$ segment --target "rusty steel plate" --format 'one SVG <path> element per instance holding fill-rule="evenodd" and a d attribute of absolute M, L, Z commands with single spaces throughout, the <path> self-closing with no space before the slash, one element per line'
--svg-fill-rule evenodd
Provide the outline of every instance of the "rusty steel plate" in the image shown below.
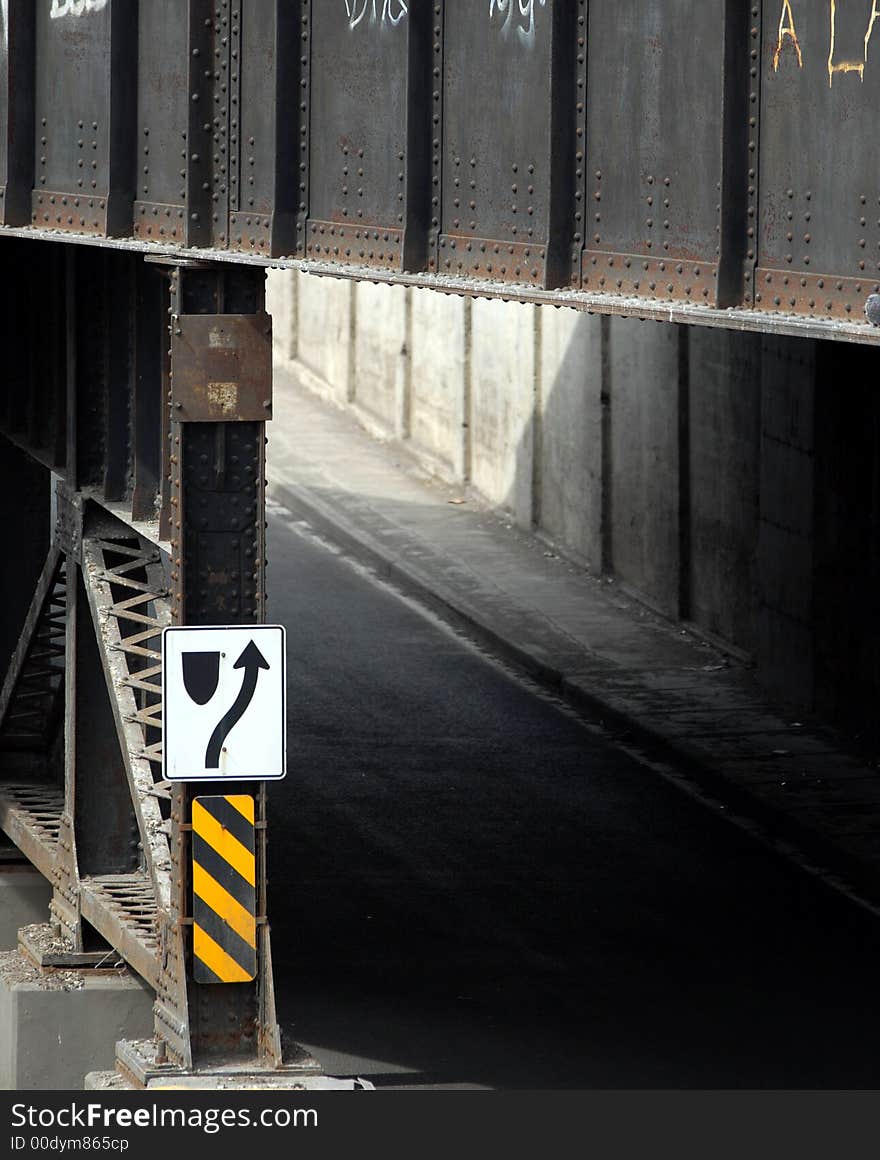
<path fill-rule="evenodd" d="M 140 239 L 169 242 L 183 242 L 185 235 L 184 208 L 174 204 L 153 203 L 145 201 L 135 201 L 134 206 L 134 215 L 133 236 Z"/>
<path fill-rule="evenodd" d="M 584 251 L 582 281 L 584 288 L 596 292 L 638 294 L 651 299 L 684 299 L 696 302 L 715 300 L 719 265 L 715 262 L 696 262 L 666 258 L 648 257 L 643 254 L 608 254 L 603 251 Z"/>
<path fill-rule="evenodd" d="M 310 221 L 306 250 L 309 256 L 324 257 L 330 260 L 351 260 L 366 267 L 390 268 L 402 271 L 404 267 L 404 231 L 391 228 L 376 228 L 330 222 Z"/>
<path fill-rule="evenodd" d="M 254 252 L 269 253 L 272 245 L 273 214 L 267 214 L 236 212 L 230 214 L 229 248 L 237 252 Z"/>
<path fill-rule="evenodd" d="M 58 231 L 90 235 L 102 235 L 107 233 L 107 199 L 103 197 L 91 197 L 78 194 L 42 190 L 33 193 L 31 219 L 35 225 L 41 224 Z"/>
<path fill-rule="evenodd" d="M 791 269 L 787 270 L 759 268 L 756 273 L 755 303 L 761 310 L 792 312 L 830 318 L 864 318 L 867 300 L 870 295 L 880 293 L 880 282 L 867 278 L 845 278 Z"/>
<path fill-rule="evenodd" d="M 173 416 L 176 421 L 202 422 L 263 421 L 272 417 L 271 380 L 272 329 L 270 316 L 264 312 L 250 315 L 175 315 L 172 322 L 172 398 Z"/>
<path fill-rule="evenodd" d="M 510 243 L 458 234 L 440 236 L 438 267 L 440 272 L 444 273 L 450 270 L 473 277 L 491 276 L 503 282 L 543 284 L 546 265 L 546 246 L 542 244 Z"/>

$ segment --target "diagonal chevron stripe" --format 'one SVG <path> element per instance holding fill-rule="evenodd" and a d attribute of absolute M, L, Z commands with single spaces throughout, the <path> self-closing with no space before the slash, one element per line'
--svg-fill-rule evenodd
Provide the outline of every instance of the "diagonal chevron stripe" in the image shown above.
<path fill-rule="evenodd" d="M 193 862 L 193 890 L 210 910 L 216 914 L 246 942 L 252 947 L 256 948 L 256 924 L 254 914 L 246 909 L 198 863 Z"/>
<path fill-rule="evenodd" d="M 254 808 L 254 799 L 248 795 L 227 796 L 226 800 L 233 808 L 237 809 L 246 820 L 253 826 L 255 821 Z"/>
<path fill-rule="evenodd" d="M 192 808 L 193 978 L 200 984 L 250 982 L 257 975 L 256 933 L 255 838 L 253 798 L 245 794 L 196 798 Z"/>
<path fill-rule="evenodd" d="M 192 850 L 193 862 L 198 864 L 218 882 L 246 909 L 251 910 L 255 888 L 247 882 L 222 858 L 197 833 L 193 833 L 192 842 Z"/>
<path fill-rule="evenodd" d="M 248 977 L 253 977 L 256 971 L 256 949 L 251 945 L 222 920 L 214 911 L 209 909 L 197 895 L 194 899 L 193 918 L 194 924 L 200 927 L 203 934 L 210 937 Z M 213 981 L 203 978 L 200 972 L 195 975 L 198 982 Z M 202 965 L 197 957 L 196 966 Z M 224 981 L 236 981 L 233 979 L 224 979 Z"/>
<path fill-rule="evenodd" d="M 193 803 L 193 828 L 222 858 L 235 868 L 251 886 L 255 886 L 255 861 L 253 851 L 245 848 L 208 810 L 202 803 L 211 799 L 196 799 Z"/>
<path fill-rule="evenodd" d="M 245 849 L 250 850 L 253 844 L 254 824 L 253 820 L 248 820 L 233 803 L 239 795 L 227 797 L 216 797 L 208 799 L 209 803 L 208 812 L 221 828 L 238 841 Z"/>
<path fill-rule="evenodd" d="M 194 924 L 194 953 L 197 959 L 204 963 L 220 982 L 251 982 L 256 974 L 249 974 L 213 939 L 198 924 Z"/>

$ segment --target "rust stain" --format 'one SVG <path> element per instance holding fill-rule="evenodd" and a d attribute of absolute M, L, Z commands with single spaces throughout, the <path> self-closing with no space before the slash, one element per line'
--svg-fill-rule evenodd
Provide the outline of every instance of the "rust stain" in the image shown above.
<path fill-rule="evenodd" d="M 207 387 L 207 398 L 210 405 L 222 412 L 224 416 L 234 417 L 238 409 L 238 403 L 239 397 L 238 386 L 237 382 L 208 382 Z"/>

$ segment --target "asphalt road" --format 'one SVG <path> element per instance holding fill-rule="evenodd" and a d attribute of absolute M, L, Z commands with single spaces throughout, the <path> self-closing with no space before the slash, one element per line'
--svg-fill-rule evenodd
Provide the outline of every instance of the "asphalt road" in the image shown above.
<path fill-rule="evenodd" d="M 774 853 L 602 737 L 275 508 L 269 517 L 270 619 L 288 626 L 290 772 L 286 782 L 270 786 L 269 898 L 279 1015 L 285 1035 L 309 1046 L 332 1073 L 364 1075 L 378 1084 L 451 1083 L 534 1088 L 880 1088 L 879 920 Z"/>

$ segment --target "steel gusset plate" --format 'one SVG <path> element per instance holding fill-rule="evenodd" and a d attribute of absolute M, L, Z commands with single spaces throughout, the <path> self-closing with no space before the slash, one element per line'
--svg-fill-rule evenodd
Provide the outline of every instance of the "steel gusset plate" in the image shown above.
<path fill-rule="evenodd" d="M 174 419 L 179 422 L 265 421 L 272 415 L 271 318 L 264 311 L 256 314 L 223 315 L 181 314 L 172 317 L 172 406 Z"/>

